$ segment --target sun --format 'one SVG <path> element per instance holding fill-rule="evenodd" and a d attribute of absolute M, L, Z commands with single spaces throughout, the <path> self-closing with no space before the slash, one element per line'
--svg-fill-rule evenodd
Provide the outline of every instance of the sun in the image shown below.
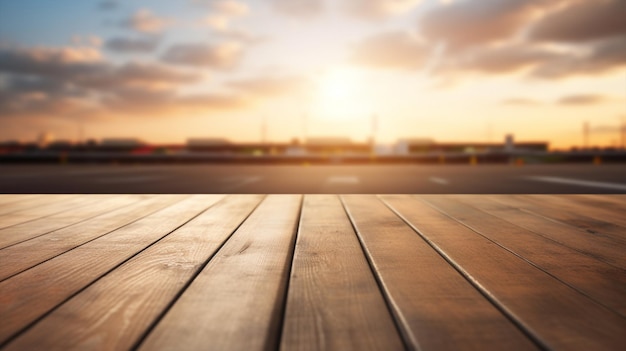
<path fill-rule="evenodd" d="M 318 91 L 317 102 L 314 107 L 317 113 L 323 118 L 336 119 L 350 119 L 358 117 L 366 111 L 363 111 L 365 105 L 362 96 L 362 90 L 364 82 L 362 73 L 358 69 L 351 67 L 334 67 L 322 73 L 318 79 Z"/>
<path fill-rule="evenodd" d="M 352 97 L 358 91 L 358 79 L 359 81 L 358 71 L 352 68 L 341 67 L 332 69 L 323 74 L 320 80 L 320 93 L 325 97 L 330 99 L 339 100 Z"/>

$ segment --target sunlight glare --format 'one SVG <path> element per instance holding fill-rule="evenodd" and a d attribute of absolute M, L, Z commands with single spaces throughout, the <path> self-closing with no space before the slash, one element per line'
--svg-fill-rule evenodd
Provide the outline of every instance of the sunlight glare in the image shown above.
<path fill-rule="evenodd" d="M 320 82 L 320 87 L 321 93 L 324 97 L 337 100 L 353 97 L 358 89 L 359 77 L 358 71 L 356 69 L 343 67 L 341 68 L 335 68 L 330 70 L 323 75 Z"/>
<path fill-rule="evenodd" d="M 350 67 L 335 67 L 327 71 L 319 78 L 318 85 L 318 101 L 314 109 L 324 118 L 345 120 L 355 118 L 366 113 L 362 95 L 362 84 L 364 84 L 364 78 L 362 74 L 358 69 Z"/>

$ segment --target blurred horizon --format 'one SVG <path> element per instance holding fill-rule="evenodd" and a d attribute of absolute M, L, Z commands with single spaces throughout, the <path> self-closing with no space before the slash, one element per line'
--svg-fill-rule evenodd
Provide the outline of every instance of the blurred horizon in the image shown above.
<path fill-rule="evenodd" d="M 133 137 L 152 143 L 181 143 L 190 138 L 222 138 L 237 142 L 284 142 L 316 136 L 343 137 L 356 141 L 374 139 L 381 143 L 393 143 L 400 139 L 426 138 L 442 142 L 501 142 L 507 134 L 514 134 L 516 140 L 549 142 L 551 148 L 592 147 L 624 147 L 626 112 L 626 1 L 620 0 L 188 0 L 77 1 L 45 2 L 40 0 L 0 1 L 0 140 L 33 141 L 46 132 L 63 141 Z"/>

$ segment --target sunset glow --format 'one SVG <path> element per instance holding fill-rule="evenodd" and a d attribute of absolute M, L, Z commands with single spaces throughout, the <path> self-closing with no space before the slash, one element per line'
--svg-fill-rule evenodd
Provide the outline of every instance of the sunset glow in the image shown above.
<path fill-rule="evenodd" d="M 371 115 L 379 116 L 377 141 L 391 144 L 401 138 L 430 138 L 442 141 L 500 141 L 511 132 L 519 139 L 548 141 L 553 149 L 581 146 L 583 125 L 590 125 L 590 144 L 596 146 L 621 146 L 621 128 L 626 115 L 626 2 L 619 0 L 402 0 L 303 0 L 65 1 L 61 3 L 36 0 L 1 2 L 0 8 L 0 140 L 33 140 L 43 132 L 68 141 L 132 136 L 153 142 L 181 143 L 190 137 L 218 137 L 236 141 L 258 141 L 265 115 L 269 140 L 285 141 L 302 136 L 302 115 L 306 115 L 309 134 L 340 136 L 362 141 L 371 136 Z"/>

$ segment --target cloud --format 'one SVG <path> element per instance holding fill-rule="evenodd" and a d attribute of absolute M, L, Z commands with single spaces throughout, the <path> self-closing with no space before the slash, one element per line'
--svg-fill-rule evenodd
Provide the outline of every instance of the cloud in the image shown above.
<path fill-rule="evenodd" d="M 56 97 L 43 94 L 4 94 L 0 98 L 0 115 L 2 118 L 19 117 L 44 117 L 49 118 L 53 116 L 71 117 L 79 112 L 83 111 L 89 107 L 83 99 L 60 97 Z"/>
<path fill-rule="evenodd" d="M 37 47 L 35 48 L 0 48 L 0 73 L 54 79 L 63 82 L 68 82 L 88 88 L 102 89 L 119 85 L 132 85 L 157 86 L 174 85 L 198 81 L 202 76 L 196 72 L 192 73 L 162 64 L 150 63 L 131 62 L 120 65 L 116 65 L 104 60 L 97 49 L 80 47 L 79 48 L 69 47 L 53 48 Z"/>
<path fill-rule="evenodd" d="M 540 66 L 546 62 L 560 59 L 564 56 L 562 53 L 550 51 L 545 49 L 515 45 L 504 46 L 484 48 L 477 48 L 455 56 L 445 57 L 436 69 L 437 73 L 450 74 L 458 74 L 473 73 L 493 75 L 509 74 L 523 71 L 527 71 Z"/>
<path fill-rule="evenodd" d="M 254 77 L 228 81 L 223 85 L 231 92 L 227 93 L 185 94 L 177 94 L 175 90 L 152 90 L 140 88 L 128 88 L 118 89 L 115 94 L 103 100 L 105 106 L 113 111 L 129 113 L 158 114 L 205 112 L 223 111 L 240 109 L 250 107 L 262 100 L 302 91 L 308 87 L 309 81 L 303 77 L 293 76 L 268 76 Z"/>
<path fill-rule="evenodd" d="M 286 15 L 302 18 L 309 18 L 317 16 L 321 14 L 326 8 L 326 4 L 324 0 L 272 0 L 273 7 L 276 11 Z"/>
<path fill-rule="evenodd" d="M 204 74 L 193 69 L 189 70 L 163 63 L 133 61 L 121 64 L 104 60 L 98 51 L 91 48 L 34 48 L 0 47 L 0 114 L 4 117 L 68 118 L 79 116 L 87 118 L 91 116 L 104 117 L 112 114 L 146 116 L 219 111 L 247 108 L 260 99 L 288 93 L 299 87 L 299 81 L 292 77 L 263 77 L 229 82 L 225 87 L 230 93 L 183 94 L 181 89 L 204 80 Z M 207 50 L 211 55 L 193 58 L 193 63 L 209 64 L 213 66 L 231 65 L 230 56 L 221 56 L 221 50 Z M 190 59 L 186 54 L 177 59 Z"/>
<path fill-rule="evenodd" d="M 100 37 L 93 35 L 86 36 L 74 35 L 71 39 L 72 44 L 76 46 L 87 46 L 100 47 L 102 44 L 102 40 Z"/>
<path fill-rule="evenodd" d="M 201 24 L 207 26 L 214 30 L 219 31 L 224 31 L 229 28 L 230 21 L 230 17 L 217 14 L 213 14 L 207 16 L 199 22 Z"/>
<path fill-rule="evenodd" d="M 50 78 L 15 75 L 7 75 L 3 84 L 1 85 L 2 91 L 20 95 L 25 94 L 42 95 L 68 97 L 77 97 L 86 96 L 85 91 L 68 82 Z"/>
<path fill-rule="evenodd" d="M 120 24 L 123 27 L 130 28 L 142 33 L 159 33 L 163 31 L 165 27 L 170 25 L 174 22 L 170 19 L 159 17 L 154 14 L 148 9 L 140 9 L 128 18 L 121 21 Z"/>
<path fill-rule="evenodd" d="M 51 48 L 45 47 L 23 48 L 16 48 L 0 47 L 0 72 L 27 74 L 59 78 L 70 77 L 97 72 L 103 69 L 105 65 L 99 49 L 90 47 L 73 47 Z"/>
<path fill-rule="evenodd" d="M 514 98 L 509 98 L 501 101 L 501 104 L 505 105 L 516 106 L 536 106 L 541 104 L 541 102 L 536 100 L 527 98 L 513 97 Z"/>
<path fill-rule="evenodd" d="M 162 59 L 165 62 L 176 64 L 191 66 L 213 68 L 220 68 L 225 69 L 232 68 L 237 65 L 242 55 L 242 48 L 238 43 L 232 42 L 225 42 L 218 44 L 192 43 L 182 44 L 178 44 L 171 47 L 163 54 Z"/>
<path fill-rule="evenodd" d="M 240 16 L 248 14 L 250 9 L 248 5 L 244 2 L 236 0 L 191 0 L 192 4 L 208 8 L 218 12 L 235 16 Z"/>
<path fill-rule="evenodd" d="M 49 118 L 56 115 L 67 117 L 71 117 L 75 114 L 86 109 L 89 104 L 88 96 L 84 90 L 70 83 L 49 78 L 16 76 L 5 74 L 0 85 L 0 118 L 21 117 L 40 117 Z"/>
<path fill-rule="evenodd" d="M 422 0 L 349 0 L 344 5 L 345 9 L 351 15 L 363 18 L 372 19 L 378 19 L 396 15 L 403 14 L 415 8 Z"/>
<path fill-rule="evenodd" d="M 205 25 L 219 32 L 223 32 L 229 29 L 231 21 L 236 18 L 246 16 L 249 12 L 249 7 L 244 3 L 232 0 L 222 0 L 218 1 L 210 1 L 207 5 L 212 9 L 212 13 L 207 16 L 202 20 L 200 22 L 201 25 Z"/>
<path fill-rule="evenodd" d="M 382 68 L 403 69 L 416 69 L 422 67 L 429 56 L 430 50 L 423 42 L 415 38 L 408 33 L 399 31 L 382 33 L 368 38 L 359 43 L 354 47 L 352 59 L 355 63 Z"/>
<path fill-rule="evenodd" d="M 115 37 L 106 41 L 105 48 L 111 51 L 122 53 L 149 53 L 155 51 L 159 45 L 160 39 L 156 37 L 131 38 L 129 37 Z"/>
<path fill-rule="evenodd" d="M 584 105 L 592 105 L 601 103 L 606 101 L 607 97 L 602 95 L 592 94 L 579 94 L 575 95 L 571 95 L 565 96 L 559 99 L 558 99 L 557 103 L 561 105 L 577 105 L 575 106 Z"/>
<path fill-rule="evenodd" d="M 531 72 L 532 76 L 545 79 L 557 79 L 580 75 L 589 75 L 600 74 L 626 68 L 626 37 L 618 37 L 613 39 L 609 39 L 593 43 L 581 54 L 575 55 L 561 55 L 545 61 Z"/>
<path fill-rule="evenodd" d="M 254 97 L 268 97 L 284 95 L 290 93 L 300 92 L 310 85 L 310 82 L 306 79 L 302 77 L 283 77 L 265 76 L 261 77 L 229 81 L 224 85 L 244 95 Z"/>
<path fill-rule="evenodd" d="M 228 15 L 232 17 L 237 17 L 244 16 L 248 14 L 250 10 L 248 5 L 242 2 L 237 1 L 233 0 L 220 0 L 212 2 L 212 9 L 221 14 Z"/>
<path fill-rule="evenodd" d="M 417 22 L 421 32 L 414 37 L 406 33 L 382 33 L 365 39 L 353 47 L 353 59 L 358 63 L 380 68 L 415 69 L 427 63 L 434 63 L 433 74 L 439 78 L 454 80 L 467 74 L 490 76 L 518 73 L 534 78 L 547 79 L 561 79 L 573 76 L 604 74 L 626 68 L 626 21 L 621 21 L 621 10 L 626 4 L 623 0 L 599 0 L 595 1 L 565 0 L 457 0 L 447 5 L 440 4 L 424 14 Z M 606 23 L 600 23 L 602 18 L 606 18 Z M 443 52 L 440 44 L 445 44 Z"/>
<path fill-rule="evenodd" d="M 616 36 L 626 36 L 626 22 L 625 18 L 626 10 L 626 1 L 620 0 L 595 0 L 591 1 L 572 2 L 570 5 L 548 14 L 540 19 L 536 24 L 532 26 L 529 36 L 533 41 L 541 41 L 564 42 L 576 43 L 580 41 L 604 39 Z"/>
<path fill-rule="evenodd" d="M 267 36 L 261 35 L 256 35 L 244 30 L 238 29 L 234 29 L 230 28 L 216 33 L 219 37 L 225 40 L 243 43 L 249 46 L 265 43 L 271 40 L 271 38 Z"/>
<path fill-rule="evenodd" d="M 231 110 L 244 108 L 250 105 L 251 101 L 242 96 L 231 94 L 192 94 L 182 95 L 170 90 L 150 90 L 136 88 L 132 89 L 121 89 L 116 94 L 102 99 L 102 106 L 110 112 L 149 116 L 193 113 L 196 112 L 207 112 Z"/>
<path fill-rule="evenodd" d="M 425 37 L 430 40 L 441 42 L 445 42 L 450 49 L 462 49 L 470 46 L 483 45 L 490 43 L 504 41 L 512 36 L 528 22 L 536 11 L 543 5 L 553 3 L 557 0 L 464 0 L 445 5 L 440 5 L 429 11 L 419 19 L 418 26 Z"/>
<path fill-rule="evenodd" d="M 104 71 L 95 74 L 78 77 L 72 81 L 86 88 L 104 91 L 116 90 L 122 88 L 136 88 L 140 87 L 144 89 L 159 90 L 176 88 L 183 85 L 200 81 L 204 77 L 196 72 L 182 71 L 178 69 L 161 64 L 151 63 L 130 62 L 117 66 L 110 66 Z"/>
<path fill-rule="evenodd" d="M 98 9 L 105 11 L 114 10 L 118 8 L 119 7 L 119 3 L 117 1 L 113 0 L 103 0 L 105 1 L 100 1 L 98 4 Z"/>

